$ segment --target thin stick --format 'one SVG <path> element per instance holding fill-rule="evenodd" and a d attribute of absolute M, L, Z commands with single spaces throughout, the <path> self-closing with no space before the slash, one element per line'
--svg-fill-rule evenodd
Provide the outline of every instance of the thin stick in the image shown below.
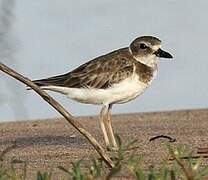
<path fill-rule="evenodd" d="M 160 138 L 168 139 L 170 143 L 171 142 L 175 142 L 177 140 L 175 138 L 165 135 L 160 135 L 152 137 L 149 141 L 153 141 Z"/>
<path fill-rule="evenodd" d="M 29 79 L 21 75 L 13 70 L 2 63 L 0 63 L 0 70 L 11 76 L 19 81 L 20 81 L 25 84 L 31 88 L 37 93 L 47 102 L 61 114 L 67 121 L 83 135 L 91 144 L 110 168 L 114 167 L 114 165 L 110 158 L 108 156 L 105 151 L 101 146 L 89 132 L 85 130 L 83 126 L 68 112 L 55 100 L 44 91 L 35 84 Z"/>

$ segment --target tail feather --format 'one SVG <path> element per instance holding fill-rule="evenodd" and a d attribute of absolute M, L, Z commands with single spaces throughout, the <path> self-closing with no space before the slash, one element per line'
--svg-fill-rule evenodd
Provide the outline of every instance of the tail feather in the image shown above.
<path fill-rule="evenodd" d="M 52 85 L 56 83 L 53 83 L 53 81 L 50 81 L 46 79 L 42 79 L 40 80 L 34 80 L 33 83 L 35 83 L 37 85 L 41 87 L 42 86 Z"/>
<path fill-rule="evenodd" d="M 41 87 L 42 86 L 47 86 L 51 85 L 58 86 L 63 86 L 65 81 L 67 80 L 68 77 L 69 79 L 69 73 L 62 75 L 60 75 L 44 79 L 36 80 L 35 80 L 32 82 Z"/>

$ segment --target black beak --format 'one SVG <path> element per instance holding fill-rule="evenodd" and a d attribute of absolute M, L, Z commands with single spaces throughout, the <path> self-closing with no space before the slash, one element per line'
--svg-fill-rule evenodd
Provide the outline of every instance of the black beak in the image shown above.
<path fill-rule="evenodd" d="M 161 50 L 163 49 L 157 49 L 159 50 L 154 53 L 157 57 L 164 58 L 173 58 L 173 56 L 169 53 L 165 51 Z"/>

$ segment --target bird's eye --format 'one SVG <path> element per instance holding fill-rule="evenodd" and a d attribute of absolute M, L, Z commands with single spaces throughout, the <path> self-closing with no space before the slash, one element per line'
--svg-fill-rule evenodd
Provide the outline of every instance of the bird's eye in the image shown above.
<path fill-rule="evenodd" d="M 140 49 L 146 49 L 148 47 L 143 43 L 140 44 Z"/>

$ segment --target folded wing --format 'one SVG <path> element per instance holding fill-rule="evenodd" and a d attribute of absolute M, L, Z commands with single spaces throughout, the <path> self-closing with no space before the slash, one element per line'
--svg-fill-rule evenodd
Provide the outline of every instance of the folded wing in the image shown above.
<path fill-rule="evenodd" d="M 68 73 L 61 75 L 52 77 L 45 79 L 38 80 L 32 81 L 39 86 L 58 86 L 74 88 L 96 88 L 105 89 L 109 87 L 114 83 L 118 83 L 126 78 L 130 76 L 133 71 L 133 62 L 129 60 L 129 57 L 127 57 L 128 53 L 126 49 L 127 48 L 125 48 L 97 58 L 86 63 L 80 66 L 74 70 Z"/>

